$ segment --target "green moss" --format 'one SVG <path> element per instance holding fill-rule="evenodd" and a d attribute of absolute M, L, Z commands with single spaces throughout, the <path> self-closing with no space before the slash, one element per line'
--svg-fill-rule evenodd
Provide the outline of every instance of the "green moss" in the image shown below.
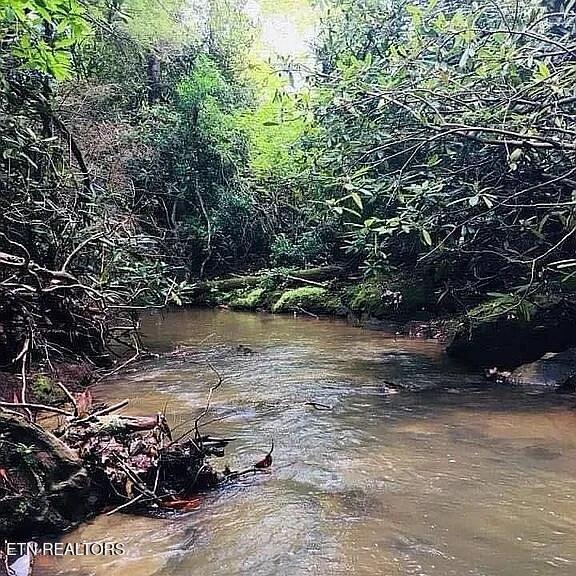
<path fill-rule="evenodd" d="M 205 291 L 198 294 L 193 298 L 189 299 L 187 303 L 197 305 L 203 306 L 214 307 L 224 303 L 224 294 L 215 288 L 210 289 Z"/>
<path fill-rule="evenodd" d="M 255 310 L 262 304 L 266 290 L 261 287 L 259 288 L 254 288 L 247 291 L 245 290 L 240 290 L 233 293 L 229 300 L 229 304 L 232 308 L 240 310 Z"/>
<path fill-rule="evenodd" d="M 401 280 L 395 279 L 384 282 L 370 281 L 363 282 L 357 285 L 348 287 L 345 292 L 345 300 L 351 311 L 357 315 L 364 314 L 377 318 L 382 318 L 400 315 L 411 315 L 428 308 L 434 300 L 434 296 L 424 285 L 405 283 Z"/>
<path fill-rule="evenodd" d="M 429 289 L 422 284 L 413 284 L 415 285 L 403 286 L 401 289 L 401 304 L 403 309 L 407 311 L 417 311 L 429 307 L 431 303 L 435 300 L 434 294 L 431 294 Z"/>
<path fill-rule="evenodd" d="M 346 296 L 349 307 L 351 311 L 357 314 L 365 314 L 376 317 L 382 317 L 396 311 L 403 302 L 403 298 L 401 293 L 393 289 L 388 288 L 382 284 L 377 282 L 365 282 L 348 288 L 346 292 Z"/>
<path fill-rule="evenodd" d="M 51 378 L 43 375 L 36 375 L 31 383 L 31 391 L 34 399 L 43 404 L 56 404 L 64 399 L 64 395 L 61 389 L 55 384 Z"/>
<path fill-rule="evenodd" d="M 284 291 L 280 297 L 271 308 L 274 313 L 292 311 L 302 309 L 308 312 L 320 314 L 330 314 L 341 315 L 345 313 L 345 309 L 339 297 L 324 288 L 318 287 L 301 287 Z"/>
<path fill-rule="evenodd" d="M 490 300 L 480 304 L 468 311 L 468 316 L 476 322 L 480 322 L 493 321 L 500 316 L 505 316 L 512 320 L 518 320 L 524 322 L 529 322 L 532 318 L 536 310 L 535 304 L 524 299 L 519 296 L 511 294 L 502 294 L 498 295 L 494 295 Z"/>
<path fill-rule="evenodd" d="M 375 283 L 361 283 L 357 285 L 349 287 L 346 291 L 346 295 L 350 310 L 356 313 L 365 313 L 372 316 L 379 316 L 384 313 L 387 308 L 381 297 L 381 287 Z"/>

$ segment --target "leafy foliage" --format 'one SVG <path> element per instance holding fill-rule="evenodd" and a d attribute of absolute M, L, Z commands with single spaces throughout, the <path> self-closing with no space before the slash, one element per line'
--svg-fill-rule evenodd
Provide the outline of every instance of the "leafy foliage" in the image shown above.
<path fill-rule="evenodd" d="M 441 296 L 458 299 L 492 290 L 515 291 L 527 298 L 536 291 L 563 290 L 558 281 L 569 277 L 574 245 L 574 117 L 576 98 L 574 94 L 576 14 L 572 3 L 514 2 L 487 2 L 348 0 L 332 5 L 325 18 L 319 53 L 324 70 L 316 75 L 314 103 L 322 131 L 316 145 L 320 152 L 316 173 L 331 197 L 329 207 L 348 221 L 348 250 L 364 256 L 369 270 L 381 270 L 393 264 L 433 268 Z"/>
<path fill-rule="evenodd" d="M 0 0 L 0 32 L 3 49 L 9 52 L 22 67 L 47 74 L 58 80 L 69 78 L 71 74 L 72 58 L 72 48 L 89 35 L 90 28 L 85 19 L 85 9 L 81 3 L 75 0 Z"/>
<path fill-rule="evenodd" d="M 4 356 L 15 361 L 9 367 L 24 370 L 31 361 L 86 356 L 99 362 L 109 357 L 106 348 L 112 340 L 139 346 L 137 336 L 128 329 L 138 308 L 181 302 L 191 280 L 199 276 L 264 265 L 269 261 L 307 263 L 329 258 L 324 239 L 332 233 L 329 224 L 310 230 L 327 219 L 306 198 L 307 185 L 299 169 L 307 162 L 300 146 L 307 124 L 274 68 L 256 59 L 252 50 L 254 29 L 239 0 L 204 2 L 129 0 L 0 0 L 0 143 L 1 147 L 0 286 L 0 347 Z"/>
<path fill-rule="evenodd" d="M 90 31 L 87 8 L 73 1 L 9 2 L 2 6 L 0 59 L 0 351 L 7 367 L 25 372 L 31 362 L 84 357 L 102 364 L 110 359 L 109 343 L 115 341 L 138 345 L 137 336 L 129 329 L 132 324 L 129 311 L 143 305 L 162 304 L 175 297 L 182 284 L 176 281 L 159 256 L 159 243 L 139 222 L 126 190 L 115 190 L 94 179 L 79 143 L 55 106 L 54 93 L 58 80 L 71 76 L 75 53 Z"/>
<path fill-rule="evenodd" d="M 9 359 L 77 353 L 103 360 L 108 342 L 130 338 L 138 348 L 137 335 L 120 330 L 136 308 L 182 302 L 190 284 L 200 277 L 269 266 L 305 266 L 337 261 L 363 268 L 374 289 L 353 302 L 382 301 L 391 294 L 382 281 L 392 269 L 404 269 L 425 289 L 413 299 L 419 304 L 434 290 L 439 301 L 462 307 L 493 299 L 471 314 L 530 316 L 543 297 L 572 293 L 576 280 L 574 199 L 576 148 L 576 11 L 573 1 L 551 0 L 474 0 L 347 0 L 315 3 L 322 12 L 315 65 L 285 58 L 264 59 L 256 28 L 241 0 L 191 1 L 169 0 L 0 0 L 0 335 L 0 346 Z M 304 9 L 304 3 L 265 2 L 261 12 Z M 113 311 L 123 311 L 119 325 L 111 321 Z"/>

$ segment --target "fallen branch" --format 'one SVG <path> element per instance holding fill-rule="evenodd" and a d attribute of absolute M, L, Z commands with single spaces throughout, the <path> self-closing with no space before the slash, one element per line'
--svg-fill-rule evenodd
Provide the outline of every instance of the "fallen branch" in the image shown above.
<path fill-rule="evenodd" d="M 239 276 L 231 278 L 204 282 L 197 284 L 194 291 L 198 294 L 215 290 L 226 292 L 237 289 L 257 286 L 272 276 L 273 272 L 265 274 L 261 274 L 252 276 Z M 313 268 L 298 270 L 294 270 L 292 274 L 286 274 L 285 278 L 289 279 L 292 275 L 294 281 L 303 282 L 320 282 L 324 280 L 330 280 L 341 276 L 345 270 L 339 266 L 324 266 L 326 267 Z"/>
<path fill-rule="evenodd" d="M 195 435 L 196 441 L 201 441 L 201 438 L 199 430 L 199 424 L 202 419 L 206 416 L 210 408 L 211 401 L 214 391 L 218 389 L 221 385 L 223 380 L 220 374 L 209 361 L 208 365 L 212 371 L 216 374 L 218 380 L 216 384 L 210 388 L 209 392 L 206 406 L 204 410 L 196 419 L 194 425 Z"/>
<path fill-rule="evenodd" d="M 101 416 L 106 415 L 121 409 L 128 405 L 130 400 L 125 399 L 124 400 L 113 405 L 93 413 L 81 419 L 74 420 L 74 424 L 79 424 L 93 420 Z"/>
<path fill-rule="evenodd" d="M 313 280 L 291 275 L 287 275 L 286 278 L 294 281 L 308 284 L 324 288 L 327 286 L 326 282 L 320 282 Z"/>
<path fill-rule="evenodd" d="M 50 412 L 66 416 L 70 418 L 74 418 L 74 414 L 62 409 L 52 406 L 42 404 L 28 403 L 17 402 L 19 403 L 0 402 L 0 407 L 8 409 L 12 411 L 13 408 L 20 408 L 32 410 L 43 411 Z"/>
<path fill-rule="evenodd" d="M 64 393 L 73 405 L 74 407 L 74 416 L 78 416 L 78 405 L 76 400 L 74 396 L 62 382 L 58 379 L 57 378 L 56 383 L 58 386 Z"/>
<path fill-rule="evenodd" d="M 135 504 L 142 500 L 144 498 L 144 494 L 141 493 L 129 501 L 125 503 L 120 505 L 106 513 L 107 517 L 129 507 L 130 506 Z"/>
<path fill-rule="evenodd" d="M 308 401 L 303 404 L 311 406 L 315 409 L 321 411 L 331 411 L 333 408 L 327 405 L 321 403 L 310 401 Z"/>
<path fill-rule="evenodd" d="M 293 310 L 304 314 L 314 318 L 319 320 L 319 316 L 311 312 L 310 312 L 299 306 L 293 306 Z"/>

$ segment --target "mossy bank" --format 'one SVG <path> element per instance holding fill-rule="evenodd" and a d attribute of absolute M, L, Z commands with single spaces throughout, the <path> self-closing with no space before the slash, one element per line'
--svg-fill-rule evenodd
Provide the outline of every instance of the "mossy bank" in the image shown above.
<path fill-rule="evenodd" d="M 400 275 L 368 281 L 361 278 L 348 276 L 343 268 L 333 266 L 301 270 L 284 268 L 263 271 L 253 276 L 242 276 L 202 283 L 195 289 L 189 304 L 215 306 L 225 306 L 235 310 L 250 311 L 265 311 L 275 313 L 289 313 L 304 315 L 346 317 L 361 322 L 368 322 L 376 320 L 404 322 L 411 320 L 428 320 L 438 315 L 439 311 L 435 304 L 436 298 L 432 289 L 423 284 L 413 284 Z"/>
<path fill-rule="evenodd" d="M 522 301 L 516 303 L 496 297 L 469 306 L 466 313 L 453 302 L 443 301 L 434 282 L 400 273 L 369 280 L 350 275 L 342 267 L 331 266 L 301 270 L 285 268 L 262 271 L 255 275 L 209 281 L 198 285 L 192 295 L 189 305 L 220 306 L 242 311 L 259 311 L 317 317 L 341 317 L 367 328 L 386 330 L 413 337 L 426 338 L 438 338 L 444 342 L 447 354 L 467 364 L 482 367 L 514 368 L 537 359 L 548 352 L 557 352 L 576 345 L 576 333 L 572 328 L 576 319 L 576 304 L 565 298 L 529 303 Z"/>

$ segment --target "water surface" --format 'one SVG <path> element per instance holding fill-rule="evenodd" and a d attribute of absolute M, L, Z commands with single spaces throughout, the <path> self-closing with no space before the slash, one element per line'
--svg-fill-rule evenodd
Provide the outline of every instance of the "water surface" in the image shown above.
<path fill-rule="evenodd" d="M 573 576 L 576 572 L 576 413 L 567 397 L 527 395 L 513 389 L 486 387 L 479 375 L 462 371 L 443 359 L 436 341 L 398 340 L 386 334 L 358 329 L 339 322 L 223 311 L 195 310 L 146 317 L 143 327 L 149 344 L 159 352 L 177 346 L 197 346 L 196 355 L 151 361 L 97 389 L 108 401 L 135 398 L 128 412 L 150 414 L 164 407 L 174 427 L 182 424 L 202 411 L 214 375 L 206 365 L 209 360 L 225 378 L 215 397 L 207 428 L 215 435 L 231 435 L 239 438 L 216 465 L 244 468 L 264 456 L 273 437 L 276 447 L 272 474 L 245 478 L 241 483 L 202 497 L 197 511 L 160 519 L 119 514 L 99 517 L 64 537 L 67 542 L 110 540 L 124 543 L 126 556 L 42 560 L 40 574 L 112 576 L 323 575 L 355 574 L 365 576 Z M 386 381 L 413 387 L 423 391 L 389 396 L 384 393 Z M 314 410 L 308 400 L 332 407 L 329 411 Z"/>

